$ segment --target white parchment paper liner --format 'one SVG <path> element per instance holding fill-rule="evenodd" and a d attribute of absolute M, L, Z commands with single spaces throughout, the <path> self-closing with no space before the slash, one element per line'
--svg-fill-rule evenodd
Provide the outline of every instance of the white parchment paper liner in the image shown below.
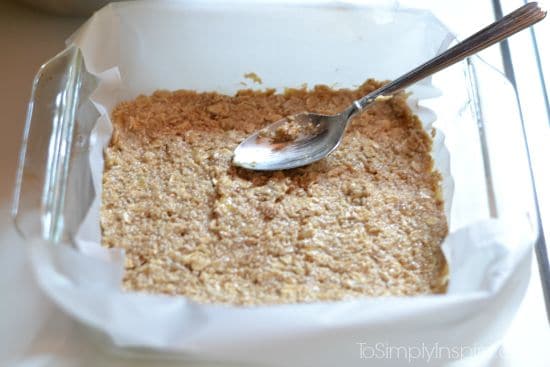
<path fill-rule="evenodd" d="M 421 345 L 480 348 L 494 344 L 508 325 L 524 293 L 529 276 L 532 239 L 530 224 L 519 215 L 513 224 L 490 220 L 460 229 L 450 234 L 442 246 L 451 269 L 448 293 L 440 296 L 368 298 L 339 302 L 255 307 L 248 308 L 198 304 L 185 298 L 121 292 L 120 286 L 123 270 L 123 253 L 118 250 L 106 250 L 100 246 L 99 213 L 103 152 L 111 133 L 110 112 L 119 101 L 160 88 L 168 89 L 187 88 L 231 93 L 238 89 L 244 72 L 255 70 L 269 87 L 299 86 L 301 82 L 330 84 L 335 79 L 343 86 L 350 86 L 358 81 L 356 73 L 332 75 L 330 59 L 307 75 L 287 69 L 285 75 L 273 73 L 272 56 L 260 56 L 247 64 L 237 57 L 224 59 L 224 70 L 217 69 L 210 59 L 187 54 L 199 50 L 201 35 L 185 38 L 199 29 L 193 22 L 206 22 L 204 30 L 215 33 L 227 25 L 237 39 L 248 36 L 249 29 L 239 29 L 239 13 L 253 12 L 260 8 L 233 6 L 223 11 L 215 10 L 193 2 L 184 7 L 177 3 L 160 1 L 153 5 L 146 3 L 112 5 L 99 12 L 75 34 L 72 41 L 82 49 L 87 68 L 102 80 L 92 99 L 101 115 L 91 137 L 90 159 L 97 196 L 77 236 L 77 249 L 40 243 L 30 247 L 34 268 L 41 288 L 68 313 L 84 323 L 103 331 L 120 347 L 141 347 L 176 352 L 186 359 L 226 361 L 267 365 L 364 365 L 366 361 L 359 348 L 378 345 L 415 347 Z M 331 6 L 322 6 L 308 14 L 314 26 L 327 20 L 352 23 L 360 19 L 367 32 L 351 27 L 336 27 L 311 38 L 310 42 L 326 42 L 328 49 L 347 37 L 359 43 L 371 41 L 379 46 L 390 28 L 394 46 L 406 49 L 402 59 L 385 63 L 373 53 L 367 75 L 384 79 L 394 75 L 401 67 L 433 55 L 435 48 L 445 47 L 449 39 L 448 34 L 427 12 L 403 13 L 393 9 L 362 10 L 354 7 L 341 14 Z M 433 154 L 436 165 L 444 177 L 443 188 L 448 214 L 453 192 L 448 150 L 439 131 L 434 140 Z M 421 117 L 428 131 L 435 118 L 435 114 L 418 106 L 418 99 L 434 96 L 438 93 L 425 81 L 413 90 L 411 106 Z M 269 30 L 269 22 L 283 19 L 296 28 L 301 15 L 290 6 L 273 8 L 274 17 L 253 25 L 256 33 Z M 200 76 L 200 71 L 176 66 L 185 57 L 193 57 L 196 69 L 207 68 L 212 73 Z M 401 365 L 403 359 L 376 359 L 376 365 Z M 184 39 L 179 50 L 165 51 L 166 45 Z M 189 22 L 189 28 L 179 35 L 170 26 L 172 21 L 174 29 L 180 29 L 179 22 Z M 410 27 L 421 19 L 425 28 L 417 34 Z M 232 42 L 231 47 L 246 51 L 246 41 Z M 423 364 L 427 358 L 410 359 L 411 364 Z M 220 47 L 225 40 L 221 39 L 210 47 Z M 279 29 L 283 35 L 297 29 Z M 462 355 L 442 355 L 443 359 Z M 213 16 L 219 23 L 208 22 Z M 411 41 L 416 48 L 409 52 Z M 304 61 L 297 55 L 296 64 Z M 354 45 L 341 45 L 346 50 Z M 150 19 L 158 15 L 157 23 Z M 314 47 L 307 55 L 318 51 Z"/>

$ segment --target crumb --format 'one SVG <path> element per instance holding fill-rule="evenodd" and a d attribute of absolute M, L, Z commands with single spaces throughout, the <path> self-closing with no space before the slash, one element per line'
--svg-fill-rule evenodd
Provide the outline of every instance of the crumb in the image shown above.
<path fill-rule="evenodd" d="M 251 80 L 255 83 L 260 84 L 262 84 L 262 80 L 256 73 L 252 72 L 244 74 L 244 77 Z"/>

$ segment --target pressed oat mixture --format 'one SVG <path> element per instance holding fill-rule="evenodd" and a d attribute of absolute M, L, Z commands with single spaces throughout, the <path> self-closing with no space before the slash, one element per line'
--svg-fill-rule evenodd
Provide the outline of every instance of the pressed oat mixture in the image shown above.
<path fill-rule="evenodd" d="M 234 96 L 186 91 L 159 91 L 119 105 L 113 112 L 114 133 L 105 154 L 101 216 L 103 246 L 125 248 L 127 258 L 123 286 L 129 290 L 185 295 L 197 301 L 247 305 L 345 299 L 359 296 L 412 295 L 444 292 L 446 288 L 446 264 L 439 245 L 448 231 L 439 191 L 440 175 L 433 170 L 430 154 L 431 140 L 407 106 L 402 95 L 380 101 L 352 121 L 340 148 L 327 158 L 308 167 L 270 173 L 249 171 L 231 166 L 232 150 L 250 133 L 288 115 L 304 111 L 335 114 L 353 100 L 380 86 L 378 82 L 370 80 L 356 90 L 333 90 L 320 85 L 311 90 L 289 90 L 285 93 L 241 91 Z"/>

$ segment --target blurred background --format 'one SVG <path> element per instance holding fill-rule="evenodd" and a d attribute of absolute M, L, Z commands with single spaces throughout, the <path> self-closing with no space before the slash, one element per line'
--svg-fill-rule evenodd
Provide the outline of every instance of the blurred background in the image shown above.
<path fill-rule="evenodd" d="M 109 3 L 109 0 L 18 0 L 22 3 L 39 10 L 45 12 L 52 14 L 68 16 L 89 16 L 96 10 Z"/>

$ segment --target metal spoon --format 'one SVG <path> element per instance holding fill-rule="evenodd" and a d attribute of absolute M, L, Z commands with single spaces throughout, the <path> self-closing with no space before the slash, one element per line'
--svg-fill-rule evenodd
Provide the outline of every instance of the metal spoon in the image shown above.
<path fill-rule="evenodd" d="M 325 157 L 336 149 L 342 141 L 345 130 L 351 118 L 361 112 L 379 98 L 386 98 L 418 81 L 486 48 L 536 23 L 545 17 L 546 12 L 541 10 L 535 1 L 525 5 L 483 29 L 439 55 L 400 77 L 354 102 L 341 113 L 333 115 L 324 115 L 305 112 L 282 119 L 253 134 L 243 141 L 234 151 L 233 164 L 245 168 L 255 170 L 277 170 L 294 168 L 310 164 Z"/>

